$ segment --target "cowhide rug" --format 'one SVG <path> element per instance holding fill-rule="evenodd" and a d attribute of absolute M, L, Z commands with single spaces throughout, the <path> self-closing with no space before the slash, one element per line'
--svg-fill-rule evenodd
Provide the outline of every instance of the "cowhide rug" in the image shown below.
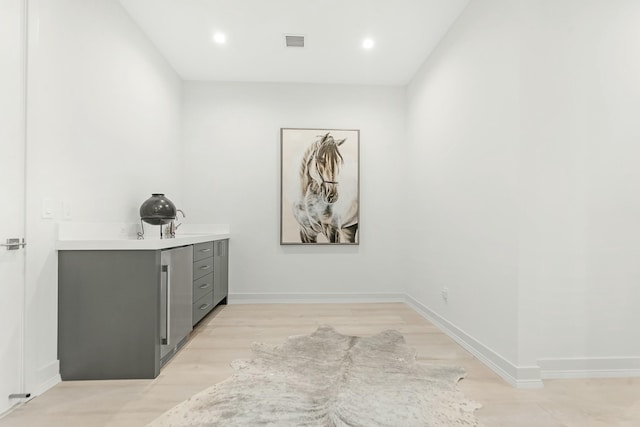
<path fill-rule="evenodd" d="M 388 330 L 371 337 L 342 336 L 329 326 L 322 326 L 311 335 L 289 337 L 283 345 L 253 344 L 253 359 L 233 361 L 232 365 L 236 372 L 232 377 L 197 394 L 176 406 L 152 422 L 149 426 L 323 426 L 390 426 L 394 427 L 425 426 L 433 427 L 480 426 L 473 412 L 481 406 L 465 398 L 456 388 L 456 384 L 465 374 L 462 368 L 438 366 L 421 366 L 416 363 L 416 352 L 405 344 L 404 338 L 398 331 Z"/>

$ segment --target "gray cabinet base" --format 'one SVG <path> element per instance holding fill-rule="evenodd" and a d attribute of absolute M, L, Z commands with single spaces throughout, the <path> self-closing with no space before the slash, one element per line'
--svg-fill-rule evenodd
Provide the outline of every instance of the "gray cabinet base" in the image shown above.
<path fill-rule="evenodd" d="M 60 372 L 62 380 L 127 379 L 141 379 L 156 378 L 161 368 L 159 323 L 160 301 L 158 285 L 160 281 L 160 251 L 59 251 L 58 348 L 58 357 L 60 361 Z"/>

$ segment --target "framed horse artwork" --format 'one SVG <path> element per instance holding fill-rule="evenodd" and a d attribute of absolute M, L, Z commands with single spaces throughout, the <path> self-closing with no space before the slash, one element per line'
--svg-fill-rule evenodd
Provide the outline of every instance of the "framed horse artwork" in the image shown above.
<path fill-rule="evenodd" d="M 281 223 L 280 244 L 285 245 L 359 245 L 359 130 L 281 128 Z"/>

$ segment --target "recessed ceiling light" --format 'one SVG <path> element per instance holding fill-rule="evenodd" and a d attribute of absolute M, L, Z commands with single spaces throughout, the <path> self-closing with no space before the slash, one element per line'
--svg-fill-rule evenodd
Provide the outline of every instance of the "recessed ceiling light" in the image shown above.
<path fill-rule="evenodd" d="M 371 49 L 373 48 L 375 44 L 374 40 L 370 38 L 366 38 L 363 42 L 362 45 L 364 49 Z"/>
<path fill-rule="evenodd" d="M 226 35 L 223 33 L 218 32 L 213 35 L 213 39 L 216 43 L 221 44 L 227 43 L 226 42 Z"/>

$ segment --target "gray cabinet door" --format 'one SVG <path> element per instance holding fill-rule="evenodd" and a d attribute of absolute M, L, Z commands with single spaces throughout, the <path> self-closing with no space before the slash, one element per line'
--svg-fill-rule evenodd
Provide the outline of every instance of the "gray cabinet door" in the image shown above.
<path fill-rule="evenodd" d="M 214 306 L 213 301 L 213 292 L 209 292 L 203 296 L 193 303 L 192 312 L 192 321 L 193 325 L 197 324 L 200 320 L 212 310 Z"/>
<path fill-rule="evenodd" d="M 193 281 L 193 301 L 196 301 L 205 295 L 212 292 L 213 290 L 214 276 L 213 272 Z"/>
<path fill-rule="evenodd" d="M 193 253 L 194 251 L 193 260 L 194 262 L 199 261 L 203 259 L 208 258 L 213 256 L 213 248 L 214 244 L 212 240 L 211 242 L 206 242 L 200 243 L 193 245 Z"/>
<path fill-rule="evenodd" d="M 218 304 L 228 296 L 228 256 L 229 241 L 227 239 L 214 242 L 214 305 Z"/>
<path fill-rule="evenodd" d="M 160 327 L 162 340 L 161 357 L 163 361 L 167 355 L 175 351 L 183 339 L 188 336 L 192 329 L 193 280 L 193 250 L 191 246 L 163 250 L 161 254 L 161 323 Z"/>
<path fill-rule="evenodd" d="M 58 357 L 60 361 L 60 373 L 63 380 L 156 378 L 160 369 L 160 251 L 59 251 L 58 264 Z"/>

